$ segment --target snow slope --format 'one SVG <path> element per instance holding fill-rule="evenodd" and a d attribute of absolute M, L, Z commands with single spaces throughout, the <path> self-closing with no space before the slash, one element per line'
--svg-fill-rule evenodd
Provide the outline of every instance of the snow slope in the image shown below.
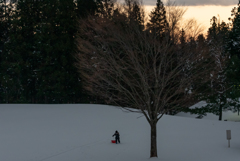
<path fill-rule="evenodd" d="M 240 117 L 237 112 L 233 113 L 232 111 L 224 111 L 223 113 L 222 120 L 227 121 L 229 121 L 240 122 Z M 220 117 L 216 115 L 211 113 L 207 113 L 206 116 L 203 117 L 203 119 L 210 120 L 218 120 L 219 118 Z M 183 112 L 179 112 L 181 113 L 176 114 L 176 116 L 188 117 L 195 118 L 199 116 L 200 115 L 195 114 L 185 113 Z M 199 108 L 208 104 L 204 101 L 202 101 L 190 107 L 192 109 L 197 108 L 195 107 Z"/>
<path fill-rule="evenodd" d="M 0 161 L 146 161 L 150 160 L 173 161 L 240 161 L 240 122 L 221 121 L 189 118 L 174 116 L 165 116 L 158 122 L 158 158 L 149 159 L 150 147 L 150 128 L 145 118 L 138 114 L 125 112 L 118 108 L 109 106 L 101 105 L 30 105 L 20 104 L 10 105 L 0 104 Z M 115 130 L 120 131 L 121 144 L 111 144 L 112 136 Z M 228 148 L 228 143 L 226 139 L 226 130 L 232 130 L 231 148 Z"/>

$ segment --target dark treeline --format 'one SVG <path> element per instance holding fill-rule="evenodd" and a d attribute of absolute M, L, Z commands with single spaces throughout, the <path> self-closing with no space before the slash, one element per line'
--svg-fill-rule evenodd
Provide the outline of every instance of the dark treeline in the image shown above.
<path fill-rule="evenodd" d="M 205 39 L 202 35 L 199 35 L 197 42 L 204 45 L 204 49 L 207 49 L 208 54 L 211 55 L 214 62 L 214 66 L 210 74 L 211 80 L 204 88 L 206 88 L 206 92 L 200 94 L 200 99 L 205 101 L 209 104 L 201 108 L 198 108 L 190 111 L 194 113 L 200 114 L 200 117 L 208 113 L 213 113 L 219 116 L 219 120 L 222 120 L 222 112 L 225 110 L 230 110 L 239 114 L 240 108 L 240 45 L 240 41 L 239 37 L 240 33 L 240 0 L 238 6 L 232 9 L 232 17 L 229 18 L 229 23 L 220 20 L 220 18 L 213 16 L 210 22 L 211 24 Z M 201 48 L 199 51 L 200 52 L 204 51 Z"/>
<path fill-rule="evenodd" d="M 76 51 L 75 42 L 75 37 L 77 30 L 77 19 L 86 16 L 86 13 L 95 13 L 98 8 L 94 1 L 86 0 L 79 0 L 75 1 L 71 0 L 18 0 L 17 2 L 0 0 L 0 103 L 71 103 L 88 102 L 87 96 L 82 89 L 81 84 L 81 80 L 77 71 L 74 65 L 75 60 L 73 55 Z"/>
<path fill-rule="evenodd" d="M 206 36 L 198 32 L 199 26 L 193 21 L 189 21 L 184 25 L 181 19 L 185 9 L 176 6 L 169 2 L 165 7 L 161 0 L 157 0 L 156 5 L 147 19 L 139 1 L 135 0 L 125 0 L 125 4 L 117 6 L 108 1 L 103 4 L 104 8 L 98 13 L 87 17 L 81 20 L 79 26 L 77 42 L 78 50 L 77 58 L 79 71 L 83 80 L 83 87 L 93 95 L 101 97 L 106 104 L 119 106 L 129 111 L 142 113 L 150 125 L 151 131 L 151 144 L 150 157 L 157 157 L 157 122 L 167 113 L 179 112 L 181 110 L 185 110 L 203 115 L 209 112 L 219 115 L 219 120 L 222 120 L 222 111 L 226 109 L 235 111 L 239 105 L 240 90 L 238 88 L 240 84 L 239 77 L 239 37 L 239 18 L 240 8 L 233 9 L 233 15 L 231 23 L 220 22 L 215 16 L 211 20 L 211 25 Z M 198 109 L 188 109 L 200 101 L 206 101 L 208 106 Z"/>
<path fill-rule="evenodd" d="M 209 90 L 204 94 L 200 94 L 200 98 L 214 104 L 211 106 L 218 115 L 225 107 L 229 108 L 229 104 L 236 106 L 239 94 L 240 76 L 240 5 L 232 10 L 232 16 L 230 23 L 220 22 L 215 16 L 211 20 L 211 25 L 206 36 L 202 34 L 194 37 L 188 28 L 178 28 L 172 24 L 179 24 L 169 22 L 169 17 L 165 17 L 166 13 L 163 5 L 157 6 L 159 10 L 150 14 L 150 21 L 146 24 L 144 14 L 137 0 L 125 0 L 125 9 L 129 7 L 127 15 L 120 14 L 123 8 L 117 6 L 113 0 L 24 0 L 12 1 L 0 0 L 0 103 L 73 103 L 96 102 L 96 98 L 89 97 L 82 86 L 82 81 L 75 65 L 76 61 L 74 55 L 77 51 L 76 39 L 79 32 L 79 19 L 83 19 L 89 16 L 103 17 L 113 21 L 117 18 L 126 18 L 126 23 L 114 22 L 118 25 L 132 25 L 137 23 L 142 30 L 149 30 L 156 29 L 162 32 L 168 32 L 171 36 L 172 42 L 179 47 L 179 54 L 181 54 L 181 50 L 189 49 L 189 52 L 208 52 L 214 59 L 216 65 L 211 74 L 212 81 L 204 87 Z M 231 98 L 236 101 L 228 102 L 227 98 Z M 152 25 L 159 24 L 158 28 Z M 158 4 L 162 4 L 160 0 Z"/>

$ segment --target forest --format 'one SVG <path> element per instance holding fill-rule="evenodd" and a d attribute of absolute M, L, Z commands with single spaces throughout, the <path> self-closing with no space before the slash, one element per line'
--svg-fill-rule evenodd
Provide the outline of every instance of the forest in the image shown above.
<path fill-rule="evenodd" d="M 204 113 L 210 111 L 221 116 L 222 109 L 239 110 L 240 82 L 240 1 L 237 7 L 232 9 L 229 23 L 220 22 L 219 18 L 213 15 L 210 27 L 205 34 L 195 19 L 183 21 L 183 16 L 187 9 L 179 7 L 175 2 L 168 2 L 165 6 L 161 0 L 157 0 L 155 8 L 147 15 L 141 2 L 137 0 L 125 0 L 124 4 L 120 4 L 113 0 L 13 0 L 9 1 L 0 0 L 0 103 L 103 103 L 109 95 L 103 95 L 110 92 L 114 99 L 123 97 L 120 92 L 106 86 L 96 89 L 100 86 L 87 86 L 86 72 L 81 65 L 87 56 L 94 58 L 91 53 L 96 52 L 100 52 L 117 51 L 110 53 L 118 55 L 118 61 L 127 60 L 123 58 L 133 50 L 129 48 L 119 48 L 119 42 L 112 41 L 117 38 L 122 41 L 129 41 L 131 33 L 135 33 L 135 40 L 145 39 L 150 41 L 141 42 L 135 47 L 145 51 L 153 51 L 154 47 L 148 50 L 140 43 L 147 43 L 154 39 L 153 44 L 158 42 L 162 53 L 165 45 L 169 45 L 166 51 L 171 50 L 173 64 L 183 71 L 177 78 L 183 80 L 184 76 L 191 76 L 198 72 L 197 81 L 193 81 L 192 76 L 188 83 L 188 93 L 196 93 L 192 99 L 199 101 L 204 100 L 208 102 L 208 107 L 191 111 L 197 113 Z M 203 65 L 190 72 L 189 67 L 193 68 L 192 63 L 204 59 Z M 185 59 L 184 65 L 179 63 L 185 53 L 190 54 L 195 59 Z M 131 104 L 133 102 L 120 99 L 114 101 L 122 106 Z M 161 64 L 162 54 L 156 62 L 147 62 L 151 64 Z M 167 86 L 168 91 L 173 90 L 174 83 Z M 123 38 L 110 35 L 127 35 Z M 94 37 L 103 36 L 103 39 L 94 39 Z M 170 74 L 173 67 L 166 69 Z M 150 54 L 145 55 L 150 61 Z M 150 64 L 149 69 L 154 69 Z M 133 78 L 140 79 L 137 75 Z M 105 92 L 99 91 L 106 88 Z M 153 77 L 146 75 L 151 79 Z M 97 30 L 97 26 L 101 31 Z M 175 100 L 175 97 L 170 99 Z"/>

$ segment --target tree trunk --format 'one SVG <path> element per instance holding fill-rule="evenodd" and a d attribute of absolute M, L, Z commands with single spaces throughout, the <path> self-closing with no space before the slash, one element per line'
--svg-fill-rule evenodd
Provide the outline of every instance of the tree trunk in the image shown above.
<path fill-rule="evenodd" d="M 151 144 L 150 157 L 158 157 L 157 154 L 157 128 L 156 127 L 157 123 L 151 123 Z"/>
<path fill-rule="evenodd" d="M 222 119 L 222 105 L 220 101 L 219 114 L 219 121 L 223 120 Z"/>

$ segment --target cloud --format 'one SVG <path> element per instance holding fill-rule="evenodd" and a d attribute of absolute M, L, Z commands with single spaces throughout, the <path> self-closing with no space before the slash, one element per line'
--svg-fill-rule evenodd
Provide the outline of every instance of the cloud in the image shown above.
<path fill-rule="evenodd" d="M 175 2 L 180 5 L 191 6 L 210 5 L 216 5 L 223 6 L 236 5 L 238 4 L 238 0 L 175 0 L 175 1 Z M 156 5 L 157 0 L 143 0 L 144 5 Z M 166 2 L 166 0 L 161 0 L 164 2 Z M 173 2 L 174 0 L 172 0 Z"/>

